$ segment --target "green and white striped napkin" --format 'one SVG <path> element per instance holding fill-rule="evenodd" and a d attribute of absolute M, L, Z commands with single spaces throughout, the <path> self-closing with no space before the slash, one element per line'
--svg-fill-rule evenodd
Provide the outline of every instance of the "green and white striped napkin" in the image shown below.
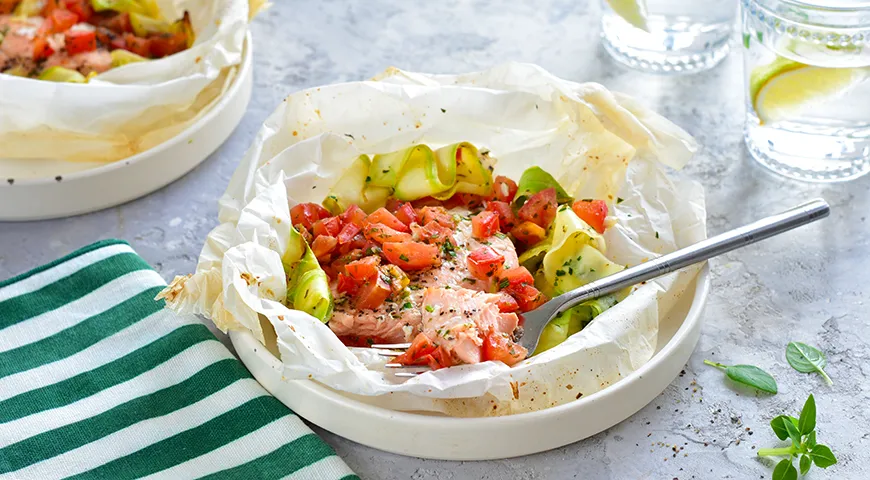
<path fill-rule="evenodd" d="M 182 317 L 163 309 L 163 303 L 152 299 L 166 284 L 124 241 L 102 241 L 18 277 L 0 283 L 0 479 L 105 478 L 229 478 L 358 479 L 338 456 L 286 407 L 260 387 L 240 362 L 194 317 Z"/>

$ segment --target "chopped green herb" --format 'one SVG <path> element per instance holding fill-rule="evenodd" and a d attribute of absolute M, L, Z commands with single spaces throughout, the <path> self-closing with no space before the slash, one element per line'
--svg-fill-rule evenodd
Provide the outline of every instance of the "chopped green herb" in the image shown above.
<path fill-rule="evenodd" d="M 656 231 L 655 234 L 655 238 L 658 239 L 660 238 L 659 232 Z"/>
<path fill-rule="evenodd" d="M 619 197 L 617 197 L 617 202 L 615 203 L 619 204 L 623 202 L 624 200 L 623 198 Z"/>
<path fill-rule="evenodd" d="M 503 279 L 499 282 L 498 286 L 500 290 L 507 288 L 510 284 L 509 280 L 505 279 Z"/>
<path fill-rule="evenodd" d="M 557 275 L 555 276 L 562 276 L 566 275 L 566 272 L 564 270 L 558 269 L 560 270 L 556 270 L 555 274 Z"/>
<path fill-rule="evenodd" d="M 370 338 L 366 338 L 366 343 L 370 346 L 374 344 L 374 340 L 373 339 L 369 337 Z"/>
<path fill-rule="evenodd" d="M 586 198 L 581 200 L 584 202 L 592 202 L 595 200 L 590 198 Z"/>
<path fill-rule="evenodd" d="M 371 177 L 369 176 L 366 177 L 366 182 L 370 182 L 371 181 Z"/>
<path fill-rule="evenodd" d="M 463 278 L 463 281 L 474 284 L 477 280 L 473 278 L 468 277 L 464 277 L 466 278 Z"/>
<path fill-rule="evenodd" d="M 410 261 L 408 256 L 404 254 L 400 254 L 399 259 L 406 262 Z"/>
<path fill-rule="evenodd" d="M 496 236 L 498 238 L 502 239 L 506 239 L 507 237 L 506 235 L 500 232 L 497 232 L 493 235 Z"/>
<path fill-rule="evenodd" d="M 403 310 L 412 308 L 413 306 L 414 305 L 410 302 L 407 302 L 403 304 L 402 307 Z"/>
<path fill-rule="evenodd" d="M 442 244 L 442 250 L 444 254 L 450 257 L 455 257 L 456 253 L 455 248 L 451 242 L 447 241 Z"/>
<path fill-rule="evenodd" d="M 434 307 L 431 305 L 426 305 L 425 307 L 426 311 L 430 313 L 434 312 Z"/>
<path fill-rule="evenodd" d="M 390 172 L 390 169 L 385 169 L 381 171 L 383 172 L 381 173 L 384 173 L 385 174 Z"/>
<path fill-rule="evenodd" d="M 419 290 L 422 288 L 421 286 L 417 285 L 409 285 L 407 288 L 414 291 Z"/>
<path fill-rule="evenodd" d="M 443 108 L 439 109 L 443 112 L 441 113 L 446 113 L 446 109 Z"/>

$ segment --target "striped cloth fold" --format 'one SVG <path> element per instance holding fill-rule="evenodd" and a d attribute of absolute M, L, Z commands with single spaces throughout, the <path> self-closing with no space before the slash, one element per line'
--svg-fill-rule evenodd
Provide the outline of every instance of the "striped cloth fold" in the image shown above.
<path fill-rule="evenodd" d="M 113 240 L 95 243 L 55 262 L 0 283 L 0 479 L 106 478 L 227 479 L 283 478 L 302 479 L 358 479 L 335 453 L 286 407 L 264 390 L 197 318 L 177 316 L 153 298 L 166 284 L 125 242 Z"/>

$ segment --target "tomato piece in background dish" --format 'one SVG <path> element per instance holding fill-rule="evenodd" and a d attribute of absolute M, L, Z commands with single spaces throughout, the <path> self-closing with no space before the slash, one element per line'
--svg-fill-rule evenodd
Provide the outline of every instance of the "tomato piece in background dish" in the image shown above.
<path fill-rule="evenodd" d="M 519 241 L 528 246 L 534 245 L 545 239 L 547 234 L 545 229 L 534 223 L 529 221 L 525 221 L 511 229 L 511 234 Z"/>
<path fill-rule="evenodd" d="M 555 218 L 558 208 L 556 189 L 551 187 L 543 190 L 529 197 L 518 212 L 518 217 L 523 220 L 532 222 L 545 229 L 548 228 Z"/>
<path fill-rule="evenodd" d="M 80 22 L 88 22 L 94 14 L 94 11 L 89 0 L 61 0 L 60 6 L 75 14 Z"/>
<path fill-rule="evenodd" d="M 479 280 L 488 280 L 500 274 L 504 266 L 505 257 L 489 246 L 484 245 L 470 253 L 467 258 L 467 265 L 472 276 Z"/>
<path fill-rule="evenodd" d="M 138 37 L 131 33 L 125 33 L 123 37 L 125 45 L 125 49 L 131 52 L 146 58 L 151 58 L 150 44 L 150 40 L 148 39 Z"/>
<path fill-rule="evenodd" d="M 73 55 L 96 50 L 97 46 L 96 35 L 95 31 L 89 30 L 69 30 L 64 33 L 65 43 L 65 47 L 69 55 Z M 59 9 L 54 12 L 60 11 Z"/>
<path fill-rule="evenodd" d="M 499 215 L 491 211 L 483 211 L 472 217 L 472 233 L 473 237 L 479 240 L 484 240 L 500 232 L 499 219 Z"/>
<path fill-rule="evenodd" d="M 446 208 L 442 207 L 427 206 L 421 208 L 419 212 L 420 222 L 423 226 L 433 221 L 452 230 L 455 226 L 452 215 L 448 213 Z"/>
<path fill-rule="evenodd" d="M 310 231 L 316 221 L 330 217 L 329 211 L 317 204 L 308 202 L 310 203 L 301 203 L 294 206 L 290 209 L 291 220 L 293 225 L 301 225 Z"/>
<path fill-rule="evenodd" d="M 402 203 L 395 211 L 396 218 L 410 228 L 411 224 L 420 222 L 416 212 L 413 207 L 410 203 Z"/>
<path fill-rule="evenodd" d="M 348 209 L 339 216 L 341 220 L 345 225 L 349 223 L 353 224 L 360 228 L 360 229 L 364 226 L 367 215 L 359 206 L 355 205 L 351 205 Z"/>
<path fill-rule="evenodd" d="M 95 23 L 99 26 L 104 27 L 118 34 L 133 33 L 132 24 L 128 13 L 124 12 L 125 13 L 118 13 L 106 15 L 106 14 L 102 12 Z"/>
<path fill-rule="evenodd" d="M 412 227 L 412 231 L 414 240 L 426 243 L 440 246 L 447 242 L 455 244 L 452 236 L 453 230 L 444 226 L 437 222 L 431 221 L 423 226 L 417 225 Z"/>
<path fill-rule="evenodd" d="M 361 285 L 355 296 L 356 300 L 355 304 L 358 309 L 375 309 L 384 303 L 392 292 L 390 285 L 379 275 L 376 274 L 374 278 Z"/>
<path fill-rule="evenodd" d="M 365 220 L 366 224 L 382 224 L 396 231 L 406 233 L 410 232 L 409 226 L 405 224 L 385 208 L 379 208 L 371 214 Z"/>
<path fill-rule="evenodd" d="M 49 17 L 44 21 L 51 21 L 50 28 L 52 33 L 60 33 L 65 32 L 75 25 L 79 22 L 78 16 L 70 11 L 60 8 L 56 8 L 50 13 Z"/>
<path fill-rule="evenodd" d="M 325 262 L 329 260 L 331 254 L 337 245 L 338 243 L 336 238 L 328 235 L 320 235 L 315 238 L 311 245 L 311 249 L 318 261 Z"/>
<path fill-rule="evenodd" d="M 164 33 L 153 35 L 148 37 L 149 43 L 150 53 L 153 58 L 163 58 L 178 53 L 187 49 L 187 35 L 181 32 L 175 33 Z"/>
<path fill-rule="evenodd" d="M 572 209 L 576 215 L 599 233 L 604 233 L 605 229 L 605 222 L 608 212 L 608 208 L 606 202 L 602 200 L 591 200 L 585 199 L 576 201 L 572 204 Z"/>
<path fill-rule="evenodd" d="M 549 299 L 535 287 L 524 283 L 514 285 L 509 285 L 504 291 L 514 297 L 518 304 L 520 311 L 525 312 L 533 310 L 546 303 Z"/>
<path fill-rule="evenodd" d="M 498 214 L 499 218 L 499 225 L 502 233 L 509 233 L 513 227 L 519 223 L 519 220 L 514 213 L 510 204 L 502 201 L 489 201 L 486 206 L 486 210 Z"/>
<path fill-rule="evenodd" d="M 0 0 L 0 15 L 11 14 L 15 8 L 20 0 Z"/>
<path fill-rule="evenodd" d="M 312 224 L 312 232 L 315 236 L 326 235 L 337 237 L 342 228 L 341 220 L 336 216 L 318 220 Z"/>
<path fill-rule="evenodd" d="M 368 223 L 363 231 L 366 238 L 374 242 L 380 243 L 393 242 L 399 243 L 413 240 L 411 234 L 398 231 L 382 223 Z"/>
<path fill-rule="evenodd" d="M 378 274 L 378 268 L 380 265 L 380 257 L 372 255 L 362 258 L 358 260 L 347 263 L 344 268 L 348 276 L 360 283 L 374 279 Z"/>
<path fill-rule="evenodd" d="M 524 359 L 528 353 L 527 349 L 512 341 L 507 334 L 501 333 L 492 333 L 484 339 L 483 344 L 482 358 L 485 362 L 489 360 L 496 361 L 500 361 L 509 366 L 513 365 Z"/>
<path fill-rule="evenodd" d="M 461 202 L 461 205 L 471 210 L 477 210 L 483 208 L 485 202 L 490 199 L 479 195 L 459 193 L 454 196 L 458 196 Z"/>
<path fill-rule="evenodd" d="M 440 265 L 441 261 L 438 246 L 411 241 L 402 243 L 388 242 L 383 244 L 383 254 L 389 262 L 394 264 L 406 271 L 416 271 L 423 270 Z"/>
<path fill-rule="evenodd" d="M 514 181 L 507 177 L 503 176 L 496 176 L 493 187 L 493 194 L 495 199 L 502 202 L 511 203 L 514 199 L 518 190 L 518 186 Z"/>

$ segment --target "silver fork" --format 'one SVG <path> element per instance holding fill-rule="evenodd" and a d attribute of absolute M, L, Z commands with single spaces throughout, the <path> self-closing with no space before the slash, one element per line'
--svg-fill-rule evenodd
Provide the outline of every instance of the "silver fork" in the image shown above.
<path fill-rule="evenodd" d="M 522 339 L 518 342 L 530 352 L 534 352 L 544 327 L 557 315 L 583 302 L 619 291 L 623 289 L 706 260 L 756 242 L 785 232 L 828 216 L 831 208 L 823 199 L 816 199 L 779 214 L 770 216 L 744 226 L 729 231 L 598 280 L 556 297 L 534 310 L 522 314 L 524 322 Z M 397 344 L 376 344 L 371 346 L 384 355 L 397 356 L 410 347 L 410 343 Z M 415 376 L 430 369 L 423 366 L 407 366 L 395 363 L 387 363 L 386 368 L 403 368 L 396 376 Z"/>

